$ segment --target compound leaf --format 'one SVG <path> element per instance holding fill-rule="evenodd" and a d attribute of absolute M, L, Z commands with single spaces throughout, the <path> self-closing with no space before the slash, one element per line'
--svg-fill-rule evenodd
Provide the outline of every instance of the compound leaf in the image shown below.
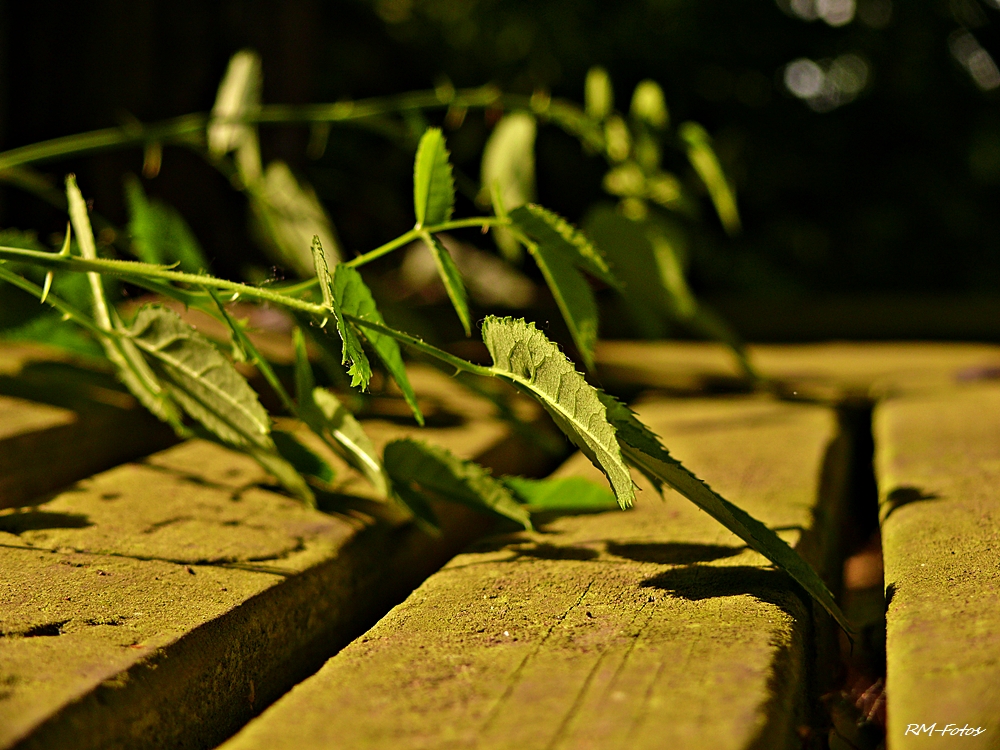
<path fill-rule="evenodd" d="M 629 470 L 623 459 L 614 427 L 607 419 L 606 410 L 597 390 L 588 384 L 554 343 L 550 341 L 532 324 L 519 319 L 488 316 L 483 324 L 482 336 L 493 360 L 492 373 L 531 394 L 546 409 L 560 428 L 608 478 L 619 504 L 624 508 L 631 506 L 634 500 L 634 489 Z"/>
<path fill-rule="evenodd" d="M 151 413 L 170 425 L 180 434 L 184 433 L 179 411 L 132 342 L 122 338 L 101 337 L 101 344 L 107 357 L 115 367 L 119 378 L 128 389 Z M 97 260 L 96 244 L 85 201 L 73 175 L 68 175 L 66 179 L 67 198 L 71 223 L 76 234 L 82 257 L 87 260 Z M 93 319 L 98 326 L 107 331 L 114 330 L 112 311 L 108 304 L 100 274 L 90 271 L 86 274 L 91 290 Z"/>
<path fill-rule="evenodd" d="M 450 220 L 454 206 L 455 194 L 452 170 L 442 131 L 437 128 L 428 128 L 419 142 L 414 167 L 414 205 L 417 227 L 440 224 Z"/>

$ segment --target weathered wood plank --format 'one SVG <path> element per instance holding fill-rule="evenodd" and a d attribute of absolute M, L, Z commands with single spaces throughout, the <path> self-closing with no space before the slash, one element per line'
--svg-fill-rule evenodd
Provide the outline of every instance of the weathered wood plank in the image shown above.
<path fill-rule="evenodd" d="M 164 448 L 175 441 L 171 431 L 148 414 L 130 395 L 119 388 L 110 374 L 74 368 L 68 358 L 56 351 L 40 347 L 3 345 L 0 349 L 0 509 L 25 504 L 47 493 L 117 464 Z"/>
<path fill-rule="evenodd" d="M 561 518 L 535 533 L 515 533 L 489 538 L 454 559 L 375 626 L 226 743 L 223 750 L 343 748 L 694 748 L 799 747 L 798 727 L 804 722 L 809 680 L 807 655 L 813 627 L 810 611 L 788 579 L 684 499 L 670 492 L 662 502 L 647 490 L 633 511 Z M 663 436 L 671 451 L 720 491 L 775 527 L 821 569 L 834 557 L 846 456 L 834 413 L 824 408 L 746 399 L 715 401 L 656 401 L 639 406 L 640 416 Z M 585 459 L 577 455 L 557 473 L 603 480 Z"/>
<path fill-rule="evenodd" d="M 82 482 L 33 510 L 0 512 L 0 700 L 0 748 L 79 748 L 212 747 L 362 630 L 489 525 L 484 517 L 459 509 L 445 514 L 441 538 L 372 518 L 373 501 L 362 496 L 321 514 L 259 486 L 267 477 L 251 460 L 209 443 L 191 441 L 134 464 L 126 464 Z M 412 375 L 417 391 L 461 418 L 454 427 L 420 430 L 420 436 L 504 471 L 539 472 L 539 455 L 512 441 L 509 426 L 492 418 L 492 405 L 463 393 L 446 376 L 423 370 Z M 418 431 L 385 422 L 367 424 L 376 444 Z M 360 495 L 362 488 L 349 481 L 342 489 Z"/>
<path fill-rule="evenodd" d="M 896 749 L 928 745 L 928 735 L 911 730 L 933 726 L 939 746 L 996 747 L 1000 736 L 1000 452 L 1000 386 L 976 385 L 937 394 L 887 400 L 876 408 L 874 420 L 887 600 L 887 700 L 889 746 Z M 982 735 L 958 737 L 939 733 L 951 723 L 951 729 L 983 728 Z"/>
<path fill-rule="evenodd" d="M 936 343 L 833 343 L 791 345 L 754 345 L 749 347 L 750 357 L 763 375 L 780 381 L 787 395 L 833 402 L 854 398 L 876 399 L 904 390 L 908 392 L 953 386 L 957 383 L 998 377 L 1000 373 L 1000 347 L 981 344 Z M 596 353 L 598 369 L 608 383 L 657 387 L 686 392 L 738 387 L 738 370 L 731 353 L 721 344 L 698 342 L 608 342 L 599 342 Z"/>

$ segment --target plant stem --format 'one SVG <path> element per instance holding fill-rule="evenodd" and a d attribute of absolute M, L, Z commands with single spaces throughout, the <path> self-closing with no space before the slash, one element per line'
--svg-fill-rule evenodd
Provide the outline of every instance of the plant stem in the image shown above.
<path fill-rule="evenodd" d="M 419 238 L 426 232 L 433 234 L 460 228 L 500 226 L 510 224 L 509 219 L 503 219 L 492 217 L 472 217 L 474 218 L 463 219 L 446 222 L 436 225 L 419 229 L 415 228 L 384 244 L 345 263 L 345 265 L 352 267 L 359 267 Z"/>
<path fill-rule="evenodd" d="M 416 337 L 395 330 L 374 322 L 348 314 L 344 314 L 345 318 L 356 325 L 376 331 L 392 338 L 418 351 L 450 365 L 459 371 L 487 377 L 495 377 L 496 373 L 491 368 L 474 364 L 435 347 Z"/>
<path fill-rule="evenodd" d="M 87 260 L 74 256 L 65 257 L 45 252 L 6 247 L 0 247 L 0 259 L 27 262 L 46 267 L 69 271 L 103 273 L 141 284 L 142 280 L 155 279 L 223 290 L 242 296 L 269 301 L 316 315 L 328 315 L 329 311 L 324 306 L 312 303 L 275 291 L 205 275 L 171 271 L 164 267 L 135 261 L 109 260 L 105 259 Z"/>
<path fill-rule="evenodd" d="M 503 94 L 492 85 L 479 88 L 460 90 L 448 96 L 434 92 L 416 92 L 394 97 L 380 97 L 354 101 L 309 105 L 265 105 L 256 112 L 235 118 L 212 118 L 208 113 L 194 113 L 148 125 L 134 124 L 66 136 L 20 147 L 0 153 L 0 171 L 30 163 L 103 151 L 120 147 L 160 142 L 165 143 L 189 141 L 194 137 L 199 139 L 210 122 L 246 122 L 264 124 L 346 122 L 406 111 L 454 106 L 471 108 L 492 106 L 525 107 L 530 105 L 529 97 Z"/>

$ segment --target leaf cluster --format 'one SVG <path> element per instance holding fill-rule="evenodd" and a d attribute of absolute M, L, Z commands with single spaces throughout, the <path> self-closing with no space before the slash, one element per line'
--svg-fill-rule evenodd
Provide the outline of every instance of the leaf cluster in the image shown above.
<path fill-rule="evenodd" d="M 380 452 L 334 390 L 318 385 L 309 354 L 309 339 L 338 354 L 335 361 L 354 390 L 367 391 L 377 366 L 395 383 L 419 424 L 424 420 L 404 363 L 403 348 L 470 376 L 503 380 L 540 404 L 567 438 L 605 474 L 617 504 L 627 509 L 636 499 L 631 469 L 639 470 L 659 491 L 665 485 L 677 490 L 789 574 L 847 628 L 823 581 L 777 534 L 723 498 L 678 463 L 625 405 L 590 384 L 555 343 L 524 318 L 485 316 L 479 333 L 493 363 L 476 365 L 387 324 L 358 267 L 416 240 L 427 245 L 461 325 L 470 336 L 474 326 L 463 276 L 438 235 L 470 226 L 495 231 L 501 248 L 524 247 L 546 280 L 586 368 L 592 369 L 598 332 L 597 304 L 591 280 L 617 290 L 626 288 L 602 250 L 616 242 L 597 243 L 561 216 L 531 201 L 533 163 L 522 150 L 533 141 L 534 121 L 524 114 L 500 123 L 482 168 L 495 215 L 455 219 L 455 179 L 443 131 L 428 127 L 417 144 L 413 175 L 414 228 L 391 242 L 346 262 L 330 241 L 332 230 L 313 194 L 279 162 L 262 168 L 255 130 L 244 118 L 259 108 L 259 62 L 242 52 L 233 60 L 206 131 L 207 157 L 227 166 L 242 185 L 274 247 L 307 271 L 304 282 L 281 286 L 253 285 L 215 277 L 179 213 L 146 197 L 137 182 L 128 183 L 134 261 L 100 258 L 85 199 L 71 174 L 65 184 L 75 250 L 69 232 L 60 252 L 35 247 L 0 247 L 0 280 L 29 293 L 95 338 L 127 388 L 149 410 L 183 436 L 197 435 L 245 452 L 261 464 L 287 492 L 309 504 L 335 487 L 336 473 L 329 461 L 293 434 L 279 429 L 233 361 L 252 363 L 277 394 L 286 412 L 301 421 L 323 445 L 369 481 L 376 495 L 407 510 L 418 524 L 433 532 L 437 524 L 433 502 L 444 501 L 471 506 L 531 529 L 533 512 L 568 508 L 553 486 L 492 476 L 488 471 L 441 448 L 416 440 L 393 441 Z M 618 169 L 637 167 L 647 182 L 660 178 L 652 133 L 666 129 L 669 120 L 659 87 L 644 81 L 633 96 L 630 129 L 614 110 L 609 80 L 597 70 L 588 77 L 585 108 L 534 100 L 531 110 L 578 134 L 586 147 L 602 150 Z M 225 303 L 241 298 L 287 309 L 301 324 L 294 331 L 294 394 L 254 344 L 245 322 L 235 318 Z M 213 315 L 229 333 L 228 349 L 213 342 L 164 304 L 143 304 L 127 322 L 109 300 L 107 283 L 117 279 Z M 661 274 L 677 314 L 696 315 L 698 307 L 684 285 L 681 265 L 665 251 Z M 703 180 L 718 179 L 704 132 L 682 127 L 680 133 Z M 86 291 L 64 300 L 53 278 L 85 278 Z M 728 221 L 724 186 L 721 182 L 711 192 L 723 221 Z M 46 273 L 41 282 L 19 272 L 25 266 Z M 633 202 L 656 196 L 636 191 L 623 196 Z M 648 238 L 652 220 L 641 219 L 639 233 Z M 639 221 L 623 210 L 613 221 Z M 588 494 L 587 508 L 605 502 Z"/>

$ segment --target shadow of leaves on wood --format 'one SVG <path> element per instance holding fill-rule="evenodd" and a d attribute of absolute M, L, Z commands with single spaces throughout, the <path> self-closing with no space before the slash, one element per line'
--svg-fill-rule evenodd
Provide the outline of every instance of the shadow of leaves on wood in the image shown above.
<path fill-rule="evenodd" d="M 940 499 L 939 495 L 935 493 L 926 493 L 921 488 L 910 486 L 902 486 L 894 489 L 889 493 L 885 501 L 884 506 L 886 509 L 882 518 L 883 522 L 889 518 L 894 512 L 900 508 L 913 503 L 918 502 Z"/>
<path fill-rule="evenodd" d="M 640 587 L 660 589 L 676 597 L 692 601 L 699 601 L 712 598 L 749 595 L 761 602 L 768 603 L 778 607 L 794 618 L 801 616 L 796 600 L 801 604 L 801 600 L 797 594 L 797 587 L 784 572 L 774 569 L 745 566 L 719 567 L 695 564 L 671 569 L 642 581 Z"/>
<path fill-rule="evenodd" d="M 18 535 L 25 532 L 49 529 L 85 528 L 93 525 L 87 516 L 82 514 L 63 513 L 38 510 L 32 510 L 27 512 L 19 512 L 0 516 L 0 531 Z"/>
<path fill-rule="evenodd" d="M 606 548 L 609 554 L 639 562 L 646 562 L 669 565 L 686 565 L 694 563 L 707 562 L 734 556 L 743 552 L 747 548 L 730 546 L 692 543 L 621 543 L 609 542 Z"/>

